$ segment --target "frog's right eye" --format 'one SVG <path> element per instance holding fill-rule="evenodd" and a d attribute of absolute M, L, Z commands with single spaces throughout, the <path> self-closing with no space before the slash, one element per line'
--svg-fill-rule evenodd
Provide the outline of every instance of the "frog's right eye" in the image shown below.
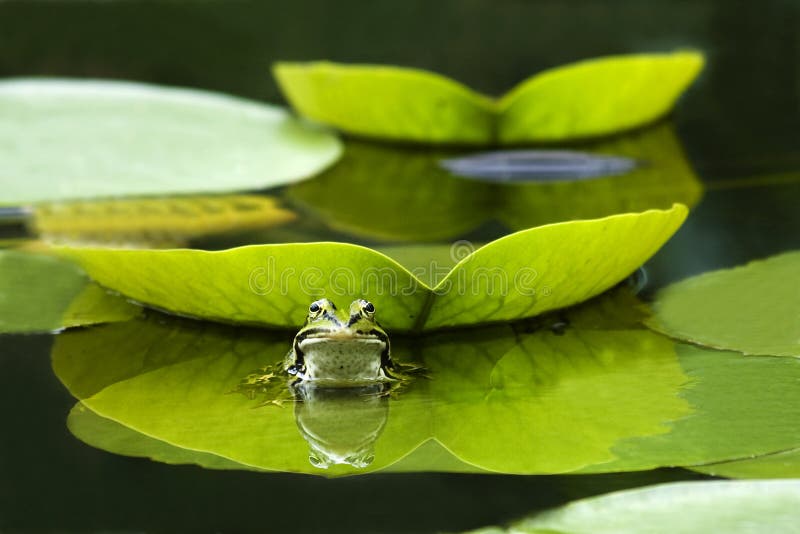
<path fill-rule="evenodd" d="M 317 302 L 313 302 L 309 307 L 309 312 L 314 313 L 316 313 L 320 311 L 321 307 L 319 303 Z"/>

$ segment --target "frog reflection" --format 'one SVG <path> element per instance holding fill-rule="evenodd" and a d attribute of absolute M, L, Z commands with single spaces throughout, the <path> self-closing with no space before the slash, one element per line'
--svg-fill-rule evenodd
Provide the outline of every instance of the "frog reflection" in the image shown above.
<path fill-rule="evenodd" d="M 334 465 L 348 465 L 358 468 L 366 468 L 374 460 L 374 445 L 381 434 L 387 422 L 389 410 L 388 398 L 386 394 L 390 386 L 386 384 L 377 384 L 356 388 L 326 388 L 304 382 L 291 386 L 296 400 L 295 407 L 295 417 L 298 428 L 302 436 L 309 444 L 309 462 L 319 469 L 326 469 Z"/>

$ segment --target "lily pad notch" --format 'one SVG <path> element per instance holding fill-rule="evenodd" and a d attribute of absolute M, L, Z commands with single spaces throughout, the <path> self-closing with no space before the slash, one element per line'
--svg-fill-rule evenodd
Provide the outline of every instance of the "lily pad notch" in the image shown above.
<path fill-rule="evenodd" d="M 695 50 L 666 53 L 618 55 L 582 61 L 543 71 L 525 80 L 497 100 L 481 94 L 445 76 L 417 69 L 392 66 L 339 64 L 325 61 L 301 63 L 280 61 L 273 66 L 273 73 L 287 99 L 298 113 L 312 120 L 335 127 L 348 134 L 398 141 L 434 144 L 509 145 L 534 142 L 548 142 L 597 137 L 635 128 L 651 122 L 670 112 L 677 100 L 698 76 L 705 62 L 703 54 Z"/>
<path fill-rule="evenodd" d="M 619 283 L 652 256 L 676 232 L 689 212 L 683 204 L 675 204 L 671 209 L 622 214 L 599 219 L 572 221 L 547 225 L 516 232 L 485 245 L 462 259 L 433 288 L 388 256 L 374 250 L 351 244 L 329 242 L 255 245 L 214 252 L 184 249 L 162 250 L 138 250 L 59 247 L 53 250 L 59 255 L 76 261 L 96 282 L 143 304 L 179 315 L 223 322 L 294 330 L 303 321 L 309 303 L 323 296 L 334 299 L 361 297 L 375 303 L 382 324 L 392 332 L 410 332 L 516 320 L 576 304 L 597 295 Z"/>

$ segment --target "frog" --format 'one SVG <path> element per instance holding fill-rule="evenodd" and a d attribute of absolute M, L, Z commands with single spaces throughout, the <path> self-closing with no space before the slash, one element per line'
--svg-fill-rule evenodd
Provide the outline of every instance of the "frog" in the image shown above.
<path fill-rule="evenodd" d="M 311 382 L 328 387 L 344 387 L 396 380 L 393 372 L 395 367 L 391 357 L 391 349 L 388 335 L 375 318 L 376 308 L 372 303 L 364 299 L 353 300 L 348 310 L 339 311 L 331 300 L 324 298 L 311 303 L 304 326 L 295 335 L 292 347 L 286 357 L 284 366 L 287 373 L 295 377 L 295 383 Z"/>

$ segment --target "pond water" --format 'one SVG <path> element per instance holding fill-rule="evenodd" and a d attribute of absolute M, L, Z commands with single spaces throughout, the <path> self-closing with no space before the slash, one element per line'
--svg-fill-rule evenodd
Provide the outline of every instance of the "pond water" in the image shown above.
<path fill-rule="evenodd" d="M 472 249 L 515 231 L 545 224 L 686 204 L 692 211 L 682 228 L 632 279 L 586 304 L 536 320 L 392 338 L 394 359 L 423 366 L 424 372 L 394 391 L 301 392 L 298 404 L 282 386 L 236 392 L 243 379 L 285 356 L 295 332 L 233 327 L 120 308 L 114 322 L 59 333 L 0 336 L 0 384 L 3 428 L 0 434 L 0 531 L 72 530 L 221 531 L 455 531 L 493 525 L 587 496 L 664 482 L 712 478 L 687 467 L 800 448 L 800 411 L 791 400 L 800 376 L 800 359 L 747 356 L 678 342 L 642 326 L 640 311 L 659 290 L 683 278 L 800 248 L 800 92 L 799 7 L 784 1 L 732 6 L 729 2 L 638 3 L 384 2 L 364 4 L 302 0 L 277 7 L 255 2 L 123 2 L 0 2 L 0 77 L 37 75 L 118 78 L 215 90 L 272 102 L 283 102 L 267 68 L 275 60 L 329 59 L 417 66 L 446 74 L 488 93 L 499 94 L 535 71 L 587 57 L 692 46 L 707 53 L 707 68 L 666 121 L 620 136 L 576 145 L 548 147 L 619 156 L 642 163 L 626 174 L 576 180 L 484 181 L 453 176 L 439 162 L 473 152 L 389 145 L 347 138 L 342 159 L 317 177 L 288 186 L 186 206 L 173 198 L 101 207 L 44 208 L 0 226 L 0 239 L 8 246 L 34 234 L 93 242 L 218 250 L 247 244 L 338 241 L 374 247 L 433 281 Z M 49 330 L 46 310 L 19 319 Z M 797 291 L 798 278 L 784 279 L 788 294 Z M 271 214 L 267 219 L 246 216 L 260 209 Z M 63 290 L 71 299 L 82 288 Z M 64 295 L 42 296 L 52 303 Z"/>

